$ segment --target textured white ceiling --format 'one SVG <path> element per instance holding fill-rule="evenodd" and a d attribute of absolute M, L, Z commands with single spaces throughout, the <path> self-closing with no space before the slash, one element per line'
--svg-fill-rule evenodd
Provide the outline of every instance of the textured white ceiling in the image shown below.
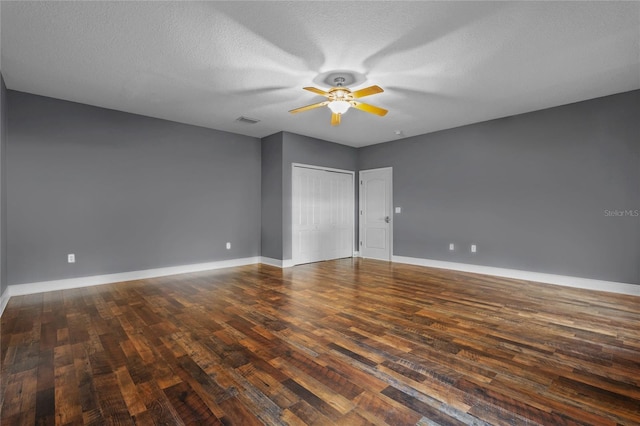
<path fill-rule="evenodd" d="M 1 68 L 8 88 L 16 90 L 259 137 L 284 130 L 354 146 L 361 146 L 397 139 L 396 130 L 411 136 L 640 88 L 640 2 L 140 2 L 1 2 Z M 291 116 L 288 110 L 324 99 L 301 89 L 311 84 L 320 73 L 335 69 L 348 69 L 364 74 L 367 79 L 360 87 L 377 84 L 386 92 L 363 100 L 390 110 L 387 116 L 379 117 L 355 110 L 346 113 L 339 127 L 330 127 L 330 112 L 326 107 Z M 234 121 L 241 115 L 262 120 L 252 126 Z"/>

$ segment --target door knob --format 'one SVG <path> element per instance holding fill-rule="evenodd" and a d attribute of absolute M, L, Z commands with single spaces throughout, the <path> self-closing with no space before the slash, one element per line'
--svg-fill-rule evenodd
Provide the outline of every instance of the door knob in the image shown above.
<path fill-rule="evenodd" d="M 391 220 L 389 216 L 386 216 L 385 218 L 385 222 L 388 223 L 390 223 Z"/>

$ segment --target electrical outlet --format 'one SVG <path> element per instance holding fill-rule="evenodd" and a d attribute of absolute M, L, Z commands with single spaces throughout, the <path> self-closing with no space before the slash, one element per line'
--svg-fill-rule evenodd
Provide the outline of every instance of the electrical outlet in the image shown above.
<path fill-rule="evenodd" d="M 75 254 L 68 254 L 67 257 L 68 263 L 75 263 L 76 259 L 75 258 Z"/>
<path fill-rule="evenodd" d="M 402 210 L 401 211 L 401 207 L 395 207 L 395 212 L 396 214 L 400 214 Z"/>
<path fill-rule="evenodd" d="M 228 251 L 231 247 L 231 244 L 232 243 L 228 242 L 226 244 L 226 248 Z"/>
<path fill-rule="evenodd" d="M 450 243 L 449 246 L 449 251 L 453 251 L 455 250 L 455 246 L 454 243 Z"/>
<path fill-rule="evenodd" d="M 471 247 L 471 251 L 472 253 L 476 253 L 477 251 L 477 246 L 476 244 L 472 244 Z"/>

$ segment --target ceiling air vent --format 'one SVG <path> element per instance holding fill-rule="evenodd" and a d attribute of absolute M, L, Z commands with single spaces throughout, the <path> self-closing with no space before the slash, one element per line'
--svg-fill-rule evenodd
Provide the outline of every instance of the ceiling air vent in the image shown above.
<path fill-rule="evenodd" d="M 235 120 L 238 121 L 238 122 L 248 124 L 255 124 L 259 122 L 260 120 L 247 117 L 243 116 L 241 116 Z"/>

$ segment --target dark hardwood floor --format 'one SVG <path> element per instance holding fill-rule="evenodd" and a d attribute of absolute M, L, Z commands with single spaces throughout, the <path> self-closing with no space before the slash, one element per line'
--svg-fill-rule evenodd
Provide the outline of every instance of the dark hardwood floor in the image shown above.
<path fill-rule="evenodd" d="M 12 298 L 2 317 L 2 362 L 1 425 L 71 424 L 319 424 L 460 425 L 465 424 L 640 425 L 640 298 L 376 261 L 347 259 L 301 266 L 284 270 L 258 265 L 38 294 Z"/>

